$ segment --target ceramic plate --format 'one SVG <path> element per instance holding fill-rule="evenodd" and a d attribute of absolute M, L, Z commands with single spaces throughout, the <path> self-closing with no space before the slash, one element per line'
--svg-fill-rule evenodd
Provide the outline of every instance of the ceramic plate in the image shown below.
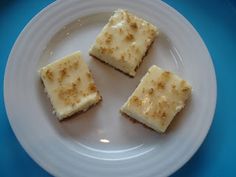
<path fill-rule="evenodd" d="M 52 175 L 69 177 L 76 176 L 124 177 L 153 176 L 166 176 L 171 174 L 187 162 L 204 140 L 212 121 L 216 102 L 216 82 L 213 64 L 207 49 L 199 35 L 187 20 L 175 10 L 164 3 L 159 1 L 125 1 L 92 0 L 88 1 L 57 1 L 51 4 L 32 19 L 19 36 L 11 52 L 6 69 L 4 90 L 5 104 L 9 120 L 13 130 L 22 146 L 35 161 Z M 174 120 L 165 134 L 159 134 L 139 124 L 135 124 L 120 114 L 119 109 L 136 87 L 142 77 L 153 63 L 181 76 L 192 84 L 193 88 L 192 96 L 186 107 Z M 112 14 L 116 8 L 124 8 L 156 25 L 162 33 L 153 44 L 139 69 L 135 78 L 131 78 L 103 63 L 89 56 L 88 51 L 96 36 Z M 52 107 L 44 91 L 37 71 L 43 66 L 77 50 L 81 51 L 94 76 L 95 81 L 103 98 L 102 102 L 88 111 L 60 123 L 52 113 Z"/>

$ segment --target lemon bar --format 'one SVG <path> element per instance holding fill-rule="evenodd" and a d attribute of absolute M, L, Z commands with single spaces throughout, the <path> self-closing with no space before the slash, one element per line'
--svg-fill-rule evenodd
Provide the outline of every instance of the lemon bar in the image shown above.
<path fill-rule="evenodd" d="M 122 112 L 151 128 L 159 132 L 165 132 L 167 128 L 175 116 L 185 105 L 186 100 L 190 97 L 192 88 L 190 84 L 186 81 L 182 79 L 178 76 L 168 71 L 166 71 L 154 65 L 153 65 L 142 79 L 139 85 L 128 99 L 128 101 L 122 106 L 121 111 Z"/>
<path fill-rule="evenodd" d="M 95 42 L 92 46 L 89 51 L 90 55 L 95 57 L 119 70 L 131 76 L 135 76 L 136 71 L 147 51 L 153 41 L 158 34 L 158 30 L 155 26 L 148 22 L 132 14 L 126 10 L 120 9 L 116 10 L 102 30 L 98 35 Z"/>
<path fill-rule="evenodd" d="M 49 97 L 55 113 L 59 120 L 66 118 L 77 112 L 81 111 L 85 111 L 91 106 L 97 103 L 102 99 L 96 87 L 90 71 L 87 65 L 83 60 L 80 52 L 76 52 L 56 61 L 40 69 L 40 75 L 42 80 L 45 87 L 45 90 Z"/>

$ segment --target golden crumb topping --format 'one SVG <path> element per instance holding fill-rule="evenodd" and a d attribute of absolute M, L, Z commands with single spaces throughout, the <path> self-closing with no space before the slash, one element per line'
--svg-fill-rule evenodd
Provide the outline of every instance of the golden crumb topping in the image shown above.
<path fill-rule="evenodd" d="M 123 33 L 123 29 L 121 28 L 119 28 L 119 33 L 122 34 Z"/>
<path fill-rule="evenodd" d="M 152 88 L 151 87 L 148 91 L 148 94 L 151 95 L 154 93 L 154 89 Z M 144 88 L 143 91 L 144 93 Z"/>
<path fill-rule="evenodd" d="M 76 83 L 72 83 L 72 84 L 66 87 L 63 87 L 56 89 L 57 95 L 58 93 L 58 98 L 62 100 L 61 101 L 66 105 L 70 105 L 73 104 L 78 103 L 80 102 L 79 93 L 79 89 L 78 91 L 77 85 Z"/>
<path fill-rule="evenodd" d="M 131 103 L 132 103 L 137 106 L 141 106 L 142 104 L 142 100 L 140 100 L 137 96 L 133 96 L 131 99 Z"/>
<path fill-rule="evenodd" d="M 45 77 L 50 81 L 53 81 L 54 80 L 54 76 L 53 72 L 49 69 L 47 69 L 45 73 Z"/>
<path fill-rule="evenodd" d="M 130 26 L 133 30 L 137 30 L 138 28 L 138 26 L 136 22 L 132 22 L 131 24 L 130 22 Z"/>
<path fill-rule="evenodd" d="M 112 54 L 114 52 L 114 48 L 112 48 L 100 47 L 100 50 L 102 54 Z"/>
<path fill-rule="evenodd" d="M 125 36 L 126 41 L 130 41 L 134 40 L 134 36 L 133 35 L 129 33 L 126 37 Z"/>
<path fill-rule="evenodd" d="M 94 83 L 90 83 L 88 89 L 91 93 L 92 91 L 92 93 L 97 91 L 96 85 Z"/>
<path fill-rule="evenodd" d="M 171 75 L 172 74 L 168 71 L 164 71 L 161 75 L 161 78 L 162 76 L 164 80 L 166 80 L 170 79 Z"/>
<path fill-rule="evenodd" d="M 62 82 L 65 78 L 66 77 L 68 76 L 67 69 L 68 68 L 64 68 L 59 71 L 60 76 L 59 74 L 59 80 L 57 81 Z"/>
<path fill-rule="evenodd" d="M 182 88 L 182 90 L 181 91 L 185 93 L 189 92 L 190 90 L 190 88 L 186 86 L 187 87 Z"/>
<path fill-rule="evenodd" d="M 180 83 L 180 87 L 183 94 L 187 94 L 191 92 L 191 88 L 190 88 L 185 80 L 182 80 Z"/>
<path fill-rule="evenodd" d="M 107 33 L 107 35 L 105 32 L 105 37 L 106 37 L 105 41 L 108 45 L 109 44 L 111 43 L 113 38 L 112 35 Z"/>
<path fill-rule="evenodd" d="M 79 76 L 76 80 L 76 81 L 78 85 L 81 81 L 81 78 Z"/>
<path fill-rule="evenodd" d="M 161 81 L 159 82 L 157 82 L 157 88 L 158 90 L 162 90 L 165 89 L 165 82 Z"/>

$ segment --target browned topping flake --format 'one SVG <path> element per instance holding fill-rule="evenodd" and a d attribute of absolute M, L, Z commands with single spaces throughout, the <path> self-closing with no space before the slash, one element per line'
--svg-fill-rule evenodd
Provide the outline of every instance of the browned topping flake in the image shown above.
<path fill-rule="evenodd" d="M 105 42 L 108 44 L 112 42 L 112 38 L 114 38 L 111 36 L 113 35 L 107 32 L 105 32 L 104 35 L 106 37 Z"/>
<path fill-rule="evenodd" d="M 67 69 L 66 68 L 62 68 L 64 69 L 60 70 L 61 77 L 65 77 L 67 74 Z"/>
<path fill-rule="evenodd" d="M 133 22 L 130 24 L 130 26 L 133 30 L 137 30 L 138 28 L 137 23 Z"/>
<path fill-rule="evenodd" d="M 166 116 L 167 116 L 165 111 L 163 111 L 160 117 L 162 118 L 166 118 Z"/>
<path fill-rule="evenodd" d="M 53 79 L 53 73 L 50 69 L 46 69 L 48 70 L 45 72 L 46 77 L 51 81 L 53 81 L 54 77 Z"/>
<path fill-rule="evenodd" d="M 165 83 L 160 81 L 160 82 L 157 83 L 157 89 L 164 89 L 165 87 Z"/>
<path fill-rule="evenodd" d="M 159 119 L 161 122 L 162 124 L 164 122 L 167 117 L 167 115 L 166 111 L 160 109 L 158 110 L 159 111 L 155 110 L 152 112 L 147 112 L 147 115 L 149 115 L 153 118 L 155 119 Z"/>
<path fill-rule="evenodd" d="M 67 75 L 68 77 L 67 68 L 64 68 L 60 70 L 59 73 L 60 73 L 59 82 L 62 82 Z"/>
<path fill-rule="evenodd" d="M 190 91 L 190 88 L 188 86 L 186 81 L 184 80 L 183 79 L 180 83 L 180 87 L 183 88 L 180 90 L 184 93 L 186 93 Z"/>
<path fill-rule="evenodd" d="M 171 75 L 172 74 L 168 71 L 164 71 L 161 75 L 164 79 L 169 79 Z"/>
<path fill-rule="evenodd" d="M 59 64 L 59 68 L 60 68 L 62 69 L 58 72 L 62 75 L 66 75 L 64 76 L 68 75 L 68 74 L 67 70 L 71 70 L 72 69 L 77 70 L 79 66 L 79 60 L 74 60 L 76 61 L 71 62 L 73 61 L 66 61 L 62 63 Z"/>
<path fill-rule="evenodd" d="M 136 102 L 140 99 L 136 96 L 133 96 L 132 100 L 135 102 Z"/>
<path fill-rule="evenodd" d="M 106 51 L 106 48 L 102 47 L 100 47 L 100 50 L 103 55 Z"/>
<path fill-rule="evenodd" d="M 176 87 L 177 86 L 173 84 L 171 87 L 172 87 L 171 92 L 174 94 L 178 95 L 179 93 Z"/>
<path fill-rule="evenodd" d="M 119 28 L 119 32 L 122 33 L 123 33 L 123 29 L 121 28 Z"/>
<path fill-rule="evenodd" d="M 81 78 L 79 77 L 76 79 L 77 83 L 80 83 L 81 82 Z"/>
<path fill-rule="evenodd" d="M 131 99 L 131 103 L 132 101 L 135 105 L 140 106 L 142 105 L 142 101 L 136 96 L 133 96 Z"/>
<path fill-rule="evenodd" d="M 169 107 L 169 105 L 167 101 L 166 100 L 162 100 L 158 102 L 158 107 L 159 105 L 160 109 L 164 109 Z"/>
<path fill-rule="evenodd" d="M 154 89 L 152 88 L 151 87 L 148 91 L 148 94 L 151 95 L 154 93 Z"/>
<path fill-rule="evenodd" d="M 114 48 L 110 48 L 100 47 L 101 54 L 106 54 L 104 53 L 111 54 L 114 52 Z"/>
<path fill-rule="evenodd" d="M 109 44 L 112 42 L 112 35 L 111 34 L 107 34 L 107 36 L 105 32 L 106 39 L 105 40 L 106 43 Z"/>
<path fill-rule="evenodd" d="M 186 93 L 190 91 L 190 88 L 188 87 L 184 87 L 182 90 L 182 92 Z"/>
<path fill-rule="evenodd" d="M 70 63 L 70 61 L 68 60 L 65 61 L 59 64 L 59 67 L 63 67 L 69 65 Z"/>
<path fill-rule="evenodd" d="M 127 41 L 131 41 L 135 38 L 134 37 L 133 35 L 129 33 L 125 38 Z"/>
<path fill-rule="evenodd" d="M 74 103 L 77 103 L 81 100 L 78 97 L 78 90 L 75 83 L 72 83 L 71 86 L 62 88 L 61 87 L 58 91 L 58 98 L 62 100 L 63 101 L 65 105 L 70 105 Z"/>
<path fill-rule="evenodd" d="M 149 33 L 151 38 L 152 38 L 156 35 L 156 31 L 152 28 L 151 27 L 148 31 L 148 33 Z"/>
<path fill-rule="evenodd" d="M 75 89 L 76 89 L 77 85 L 76 83 L 72 83 L 72 88 Z"/>
<path fill-rule="evenodd" d="M 81 81 L 80 77 L 78 77 L 75 82 L 73 82 L 70 86 L 59 88 L 61 89 L 57 90 L 59 99 L 61 99 L 64 103 L 66 105 L 71 105 L 80 102 L 79 95 L 87 96 L 90 93 L 86 93 L 79 90 L 78 85 Z M 92 92 L 97 92 L 96 87 L 94 83 L 90 83 L 88 87 L 88 91 L 91 93 Z"/>
<path fill-rule="evenodd" d="M 95 92 L 97 91 L 96 87 L 94 83 L 90 83 L 88 89 L 90 90 L 88 91 Z"/>

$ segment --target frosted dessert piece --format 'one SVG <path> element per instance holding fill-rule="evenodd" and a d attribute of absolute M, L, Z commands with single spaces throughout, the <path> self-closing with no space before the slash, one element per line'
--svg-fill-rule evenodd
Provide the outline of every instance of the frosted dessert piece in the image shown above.
<path fill-rule="evenodd" d="M 95 42 L 90 49 L 89 54 L 93 56 L 102 61 L 127 74 L 131 76 L 135 76 L 137 68 L 138 68 L 151 44 L 159 33 L 156 27 L 150 23 L 130 13 L 126 10 L 119 9 L 116 10 L 102 30 L 98 35 Z"/>
<path fill-rule="evenodd" d="M 142 79 L 138 86 L 129 98 L 127 102 L 122 106 L 121 111 L 129 116 L 134 119 L 159 132 L 165 132 L 167 128 L 175 116 L 185 105 L 186 100 L 190 97 L 192 88 L 188 82 L 182 79 L 178 76 L 168 71 L 166 71 L 154 65 L 153 65 Z"/>
<path fill-rule="evenodd" d="M 49 97 L 55 113 L 59 120 L 66 118 L 77 112 L 82 111 L 86 111 L 90 106 L 94 105 L 100 101 L 101 97 L 96 87 L 90 71 L 87 65 L 82 58 L 80 52 L 76 52 L 56 61 L 40 69 L 40 75 L 42 80 L 45 87 L 45 90 Z"/>

